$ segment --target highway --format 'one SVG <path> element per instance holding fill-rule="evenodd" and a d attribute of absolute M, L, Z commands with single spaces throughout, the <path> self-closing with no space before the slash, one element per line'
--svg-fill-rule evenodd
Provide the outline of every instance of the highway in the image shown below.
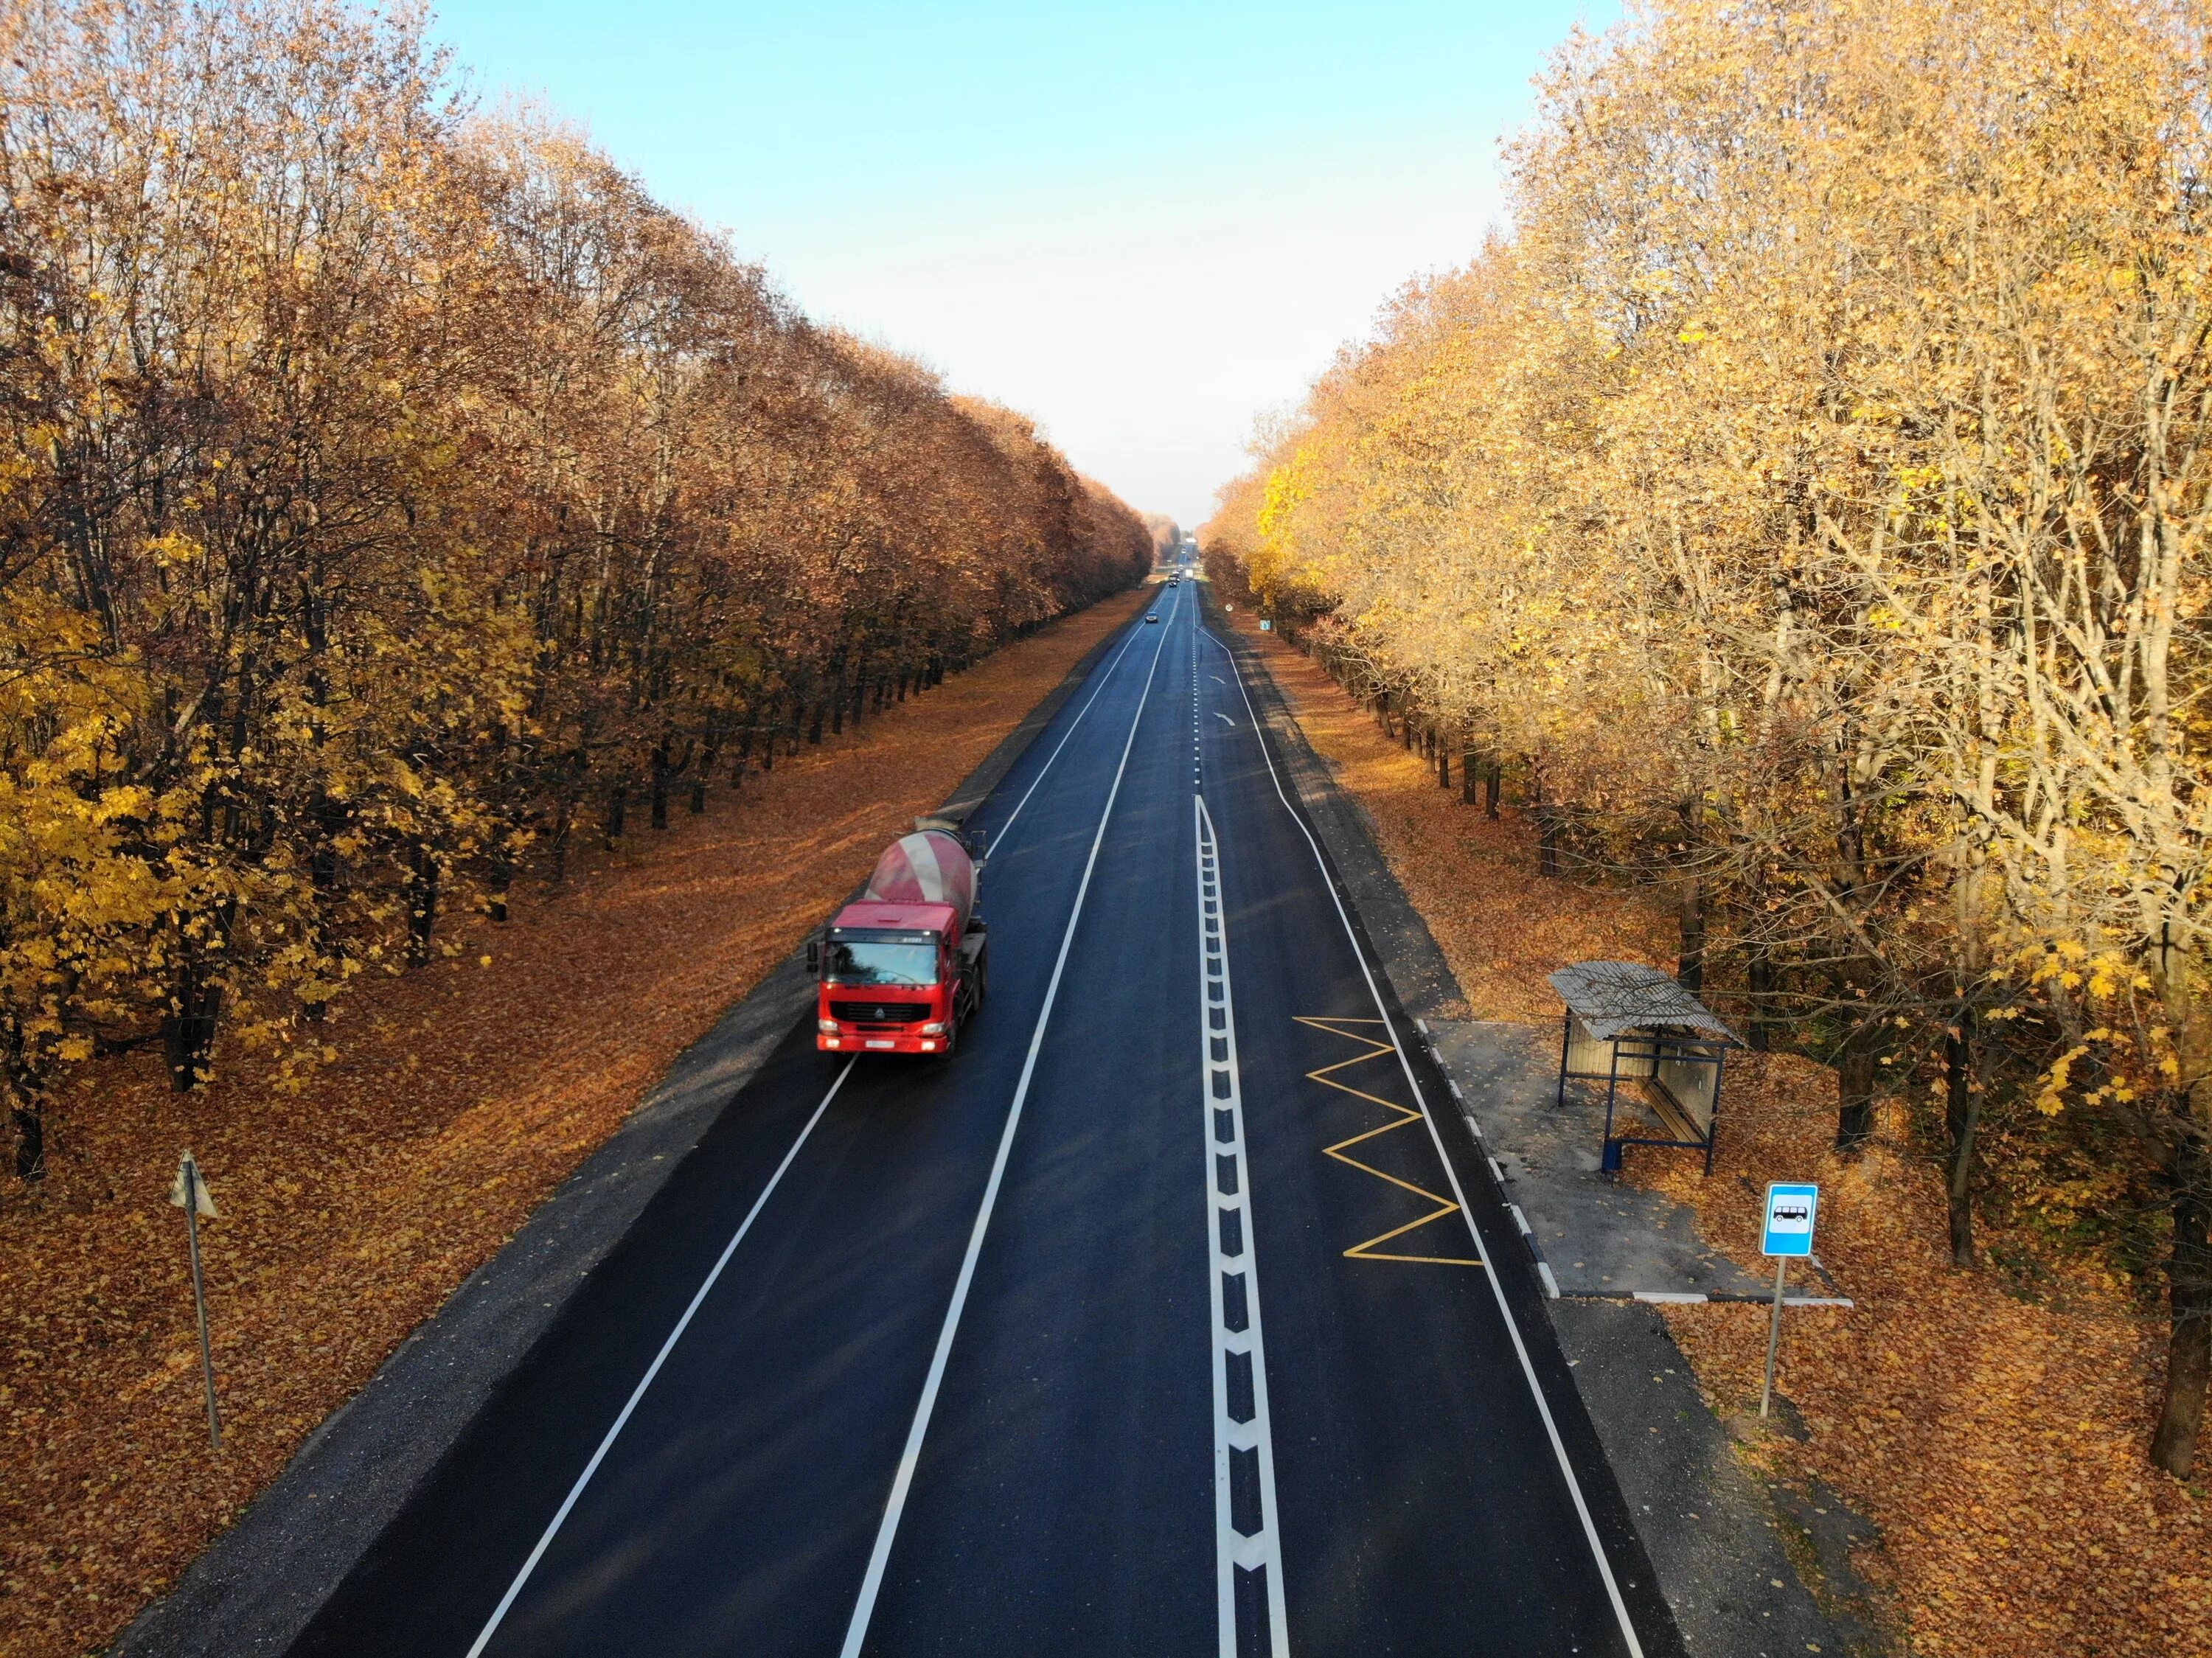
<path fill-rule="evenodd" d="M 1261 734 L 1242 677 L 1185 583 L 1130 626 L 972 820 L 991 840 L 981 910 L 991 924 L 991 998 L 949 1061 L 819 1054 L 802 1025 L 740 1093 L 292 1649 L 307 1655 L 893 1655 L 1676 1654 L 1680 1647 L 1553 1343 L 1518 1239 L 1474 1140 L 1376 972 Z"/>

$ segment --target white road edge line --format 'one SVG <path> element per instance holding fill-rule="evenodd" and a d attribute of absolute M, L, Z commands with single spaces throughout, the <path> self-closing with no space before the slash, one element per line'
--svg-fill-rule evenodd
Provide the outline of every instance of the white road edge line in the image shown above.
<path fill-rule="evenodd" d="M 1236 1658 L 1243 1649 L 1237 1624 L 1237 1572 L 1263 1571 L 1271 1658 L 1289 1658 L 1287 1623 L 1260 1297 L 1256 1282 L 1256 1230 L 1253 1224 L 1218 839 L 1202 796 L 1194 796 L 1200 954 L 1201 1110 L 1206 1145 L 1214 1447 L 1218 1658 Z M 1253 1456 L 1259 1508 L 1256 1528 L 1248 1535 L 1235 1526 L 1235 1456 Z M 1249 1388 L 1249 1418 L 1240 1423 L 1231 1414 L 1230 1369 L 1240 1362 Z M 1232 1278 L 1243 1292 L 1243 1330 L 1228 1328 L 1225 1300 Z M 1224 1252 L 1224 1228 L 1234 1218 L 1237 1250 Z M 1229 1138 L 1223 1140 L 1218 1118 L 1228 1118 Z M 1221 1029 L 1212 1029 L 1217 1008 Z"/>
<path fill-rule="evenodd" d="M 1446 1173 L 1486 1276 L 1583 1528 L 1631 1658 L 1644 1658 L 1642 1648 L 1585 1498 L 1489 1251 L 1481 1237 L 1455 1164 L 1443 1146 L 1424 1093 L 1415 1078 L 1397 1029 L 1384 1002 L 1318 843 L 1286 795 L 1233 652 L 1208 629 L 1200 629 L 1226 656 L 1279 801 L 1309 845 L 1345 930 L 1374 1004 L 1391 1036 L 1393 1047 Z M 1550 1272 L 1544 1271 L 1547 1289 L 1552 1288 Z"/>
<path fill-rule="evenodd" d="M 842 1658 L 857 1658 L 863 1645 L 986 1234 L 1100 849 L 1170 629 L 1164 627 L 1094 837 L 941 1330 L 895 1477 L 841 1652 Z"/>
<path fill-rule="evenodd" d="M 850 1073 L 857 1055 L 847 1059 L 823 1096 L 726 1243 L 589 1460 L 468 1651 L 465 1658 L 478 1658 L 496 1631 L 612 1445 L 746 1234 Z"/>

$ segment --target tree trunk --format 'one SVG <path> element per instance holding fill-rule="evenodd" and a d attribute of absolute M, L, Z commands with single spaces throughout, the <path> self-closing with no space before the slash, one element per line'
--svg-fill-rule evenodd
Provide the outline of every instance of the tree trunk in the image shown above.
<path fill-rule="evenodd" d="M 440 872 L 435 854 L 427 842 L 417 841 L 414 850 L 410 896 L 410 965 L 419 968 L 429 963 L 439 895 Z"/>
<path fill-rule="evenodd" d="M 1947 1189 L 1951 1255 L 1954 1266 L 1971 1269 L 1977 1266 L 1971 1187 L 1980 1098 L 1972 1079 L 1972 1010 L 1962 1004 L 1958 1011 L 1954 1028 L 1946 1035 L 1944 1054 L 1946 1080 L 1946 1124 L 1949 1145 Z"/>
<path fill-rule="evenodd" d="M 1437 783 L 1440 788 L 1449 789 L 1451 786 L 1451 766 L 1449 745 L 1447 741 L 1436 740 L 1432 738 L 1432 750 L 1436 762 Z"/>
<path fill-rule="evenodd" d="M 1851 1044 L 1838 1060 L 1838 1111 L 1836 1145 L 1845 1152 L 1856 1152 L 1871 1139 L 1874 1127 L 1874 1100 L 1876 1076 L 1876 1054 L 1871 1044 L 1862 1045 L 1862 1038 L 1855 1034 Z"/>
<path fill-rule="evenodd" d="M 612 850 L 624 832 L 626 823 L 627 783 L 617 783 L 611 790 L 604 838 L 605 848 Z"/>
<path fill-rule="evenodd" d="M 309 859 L 309 872 L 315 907 L 314 940 L 318 954 L 328 954 L 340 862 L 334 839 L 343 823 L 343 808 L 319 788 L 310 812 L 317 826 L 317 838 Z M 325 1017 L 326 1006 L 321 1000 L 302 1003 L 302 1017 L 307 1023 L 319 1023 Z"/>
<path fill-rule="evenodd" d="M 1774 989 L 1772 963 L 1764 946 L 1753 945 L 1747 969 L 1750 1005 L 1747 1040 L 1751 1050 L 1763 1053 L 1770 1050 L 1771 999 Z"/>
<path fill-rule="evenodd" d="M 549 884 L 557 888 L 564 884 L 571 834 L 572 801 L 564 789 L 556 806 L 555 820 L 550 836 L 550 868 L 549 874 Z"/>
<path fill-rule="evenodd" d="M 1701 880 L 1692 876 L 1682 884 L 1680 913 L 1680 945 L 1678 957 L 1678 984 L 1692 996 L 1701 996 L 1705 943 L 1705 919 Z"/>
<path fill-rule="evenodd" d="M 1537 835 L 1538 871 L 1540 877 L 1554 878 L 1559 874 L 1558 827 L 1554 809 L 1544 798 L 1540 769 L 1531 767 L 1531 811 L 1534 818 Z"/>
<path fill-rule="evenodd" d="M 200 1079 L 210 1054 L 221 1007 L 221 987 L 208 983 L 198 959 L 187 959 L 172 993 L 172 1005 L 162 1022 L 163 1045 L 173 1093 L 190 1092 Z"/>
<path fill-rule="evenodd" d="M 665 831 L 669 825 L 670 766 L 665 738 L 653 755 L 651 778 L 650 819 L 652 829 Z"/>
<path fill-rule="evenodd" d="M 1464 748 L 1461 755 L 1461 778 L 1462 804 L 1472 806 L 1478 805 L 1479 763 L 1476 750 L 1472 748 Z"/>
<path fill-rule="evenodd" d="M 43 1104 L 38 1098 L 19 1096 L 11 1102 L 10 1115 L 17 1139 L 14 1163 L 15 1177 L 27 1183 L 44 1180 L 46 1171 Z"/>
<path fill-rule="evenodd" d="M 1533 808 L 1536 821 L 1538 844 L 1538 873 L 1543 878 L 1557 878 L 1560 873 L 1558 821 L 1555 809 L 1547 804 L 1539 802 Z"/>
<path fill-rule="evenodd" d="M 506 836 L 501 835 L 495 837 L 491 848 L 487 911 L 490 920 L 496 924 L 508 921 L 508 896 L 512 884 L 514 865 L 511 847 Z"/>
<path fill-rule="evenodd" d="M 700 757 L 690 786 L 688 809 L 693 815 L 702 815 L 706 809 L 708 792 L 720 752 L 720 744 L 724 739 L 725 729 L 718 724 L 710 727 L 710 738 Z"/>
<path fill-rule="evenodd" d="M 2178 1114 L 2180 1138 L 2171 1159 L 2172 1240 L 2167 1269 L 2171 1322 L 2165 1390 L 2150 1453 L 2153 1463 L 2177 1478 L 2187 1478 L 2192 1467 L 2212 1370 L 2212 1149 L 2185 1111 Z"/>
<path fill-rule="evenodd" d="M 823 743 L 824 721 L 827 712 L 827 700 L 817 700 L 814 707 L 807 737 L 808 742 L 817 745 Z"/>
<path fill-rule="evenodd" d="M 1500 800 L 1502 774 L 1502 760 L 1493 757 L 1488 765 L 1485 780 L 1485 815 L 1489 819 L 1494 821 L 1500 819 Z"/>
<path fill-rule="evenodd" d="M 7 1020 L 6 1068 L 10 1121 L 16 1137 L 14 1167 L 16 1178 L 26 1182 L 41 1181 L 46 1173 L 44 1108 L 45 1090 L 33 1049 L 20 1023 L 11 1017 Z"/>

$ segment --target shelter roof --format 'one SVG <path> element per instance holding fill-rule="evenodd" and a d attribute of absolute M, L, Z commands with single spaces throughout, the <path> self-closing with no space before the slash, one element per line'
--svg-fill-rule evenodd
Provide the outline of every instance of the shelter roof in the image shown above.
<path fill-rule="evenodd" d="M 1740 1039 L 1669 975 L 1645 964 L 1615 962 L 1591 962 L 1574 964 L 1550 974 L 1549 981 L 1586 1029 L 1599 1040 L 1610 1040 L 1628 1030 L 1662 1026 L 1686 1027 L 1735 1043 Z"/>

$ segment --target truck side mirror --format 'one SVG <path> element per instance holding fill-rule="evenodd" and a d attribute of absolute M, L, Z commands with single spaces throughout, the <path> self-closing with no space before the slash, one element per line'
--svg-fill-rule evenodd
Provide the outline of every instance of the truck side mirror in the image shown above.
<path fill-rule="evenodd" d="M 810 937 L 806 943 L 806 967 L 810 974 L 818 975 L 821 969 L 821 943 L 817 938 Z"/>

